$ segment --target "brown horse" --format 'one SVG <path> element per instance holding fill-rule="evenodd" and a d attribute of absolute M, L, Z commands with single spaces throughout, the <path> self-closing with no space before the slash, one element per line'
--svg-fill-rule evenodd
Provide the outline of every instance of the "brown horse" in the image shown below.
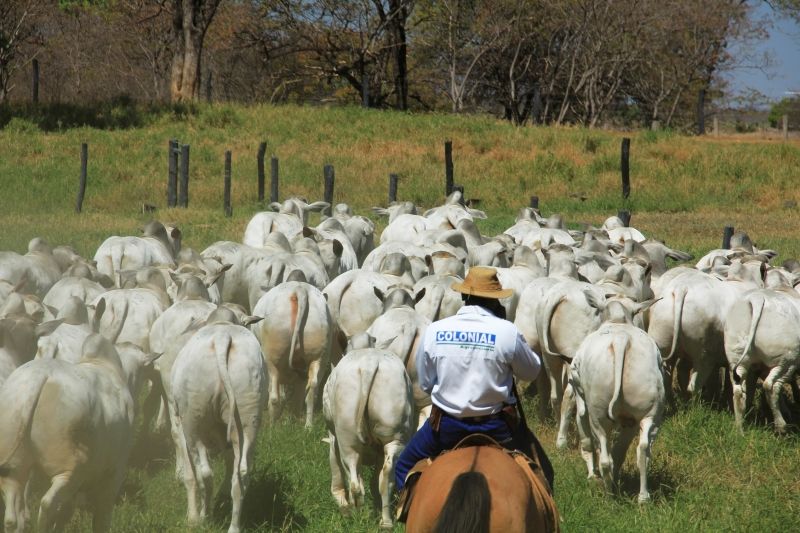
<path fill-rule="evenodd" d="M 543 485 L 533 483 L 519 464 L 506 452 L 498 447 L 490 446 L 470 446 L 453 450 L 440 456 L 426 469 L 417 482 L 408 513 L 406 528 L 407 533 L 437 532 L 481 533 L 496 532 L 510 533 L 559 531 L 558 517 L 554 504 L 548 507 L 544 502 L 553 502 L 548 493 L 542 494 Z"/>

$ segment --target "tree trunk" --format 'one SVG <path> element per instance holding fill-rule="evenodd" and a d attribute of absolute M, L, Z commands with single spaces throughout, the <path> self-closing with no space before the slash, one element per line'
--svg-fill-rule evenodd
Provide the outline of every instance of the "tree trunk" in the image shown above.
<path fill-rule="evenodd" d="M 191 101 L 199 99 L 201 82 L 201 64 L 203 44 L 205 35 L 221 0 L 173 0 L 173 22 L 172 26 L 173 42 L 175 47 L 171 70 L 170 97 L 173 102 Z"/>
<path fill-rule="evenodd" d="M 706 88 L 701 88 L 698 94 L 697 107 L 697 115 L 698 135 L 705 135 L 705 117 L 704 110 L 705 104 Z"/>
<path fill-rule="evenodd" d="M 405 25 L 408 15 L 408 11 L 406 5 L 405 0 L 390 0 L 389 4 L 392 18 L 392 30 L 394 50 L 393 49 L 394 63 L 394 81 L 396 97 L 396 105 L 398 110 L 406 110 L 408 106 L 407 52 L 407 43 Z"/>

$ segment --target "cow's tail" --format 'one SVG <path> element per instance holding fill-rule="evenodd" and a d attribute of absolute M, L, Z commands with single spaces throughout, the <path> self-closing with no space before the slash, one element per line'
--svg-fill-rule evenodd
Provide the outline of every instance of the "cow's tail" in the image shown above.
<path fill-rule="evenodd" d="M 674 298 L 673 309 L 673 327 L 670 352 L 664 360 L 664 362 L 670 361 L 675 355 L 677 348 L 681 325 L 685 299 L 687 292 L 686 287 L 680 286 L 673 294 Z"/>
<path fill-rule="evenodd" d="M 367 442 L 367 438 L 365 424 L 365 419 L 367 415 L 368 402 L 374 382 L 379 370 L 380 363 L 376 362 L 370 369 L 359 368 L 359 376 L 360 378 L 358 394 L 358 403 L 356 413 L 356 420 L 357 436 L 361 442 Z"/>
<path fill-rule="evenodd" d="M 235 419 L 237 411 L 237 404 L 228 368 L 228 360 L 232 340 L 229 334 L 222 334 L 214 337 L 214 342 L 215 354 L 218 371 L 229 403 L 229 411 L 226 435 L 228 442 L 231 442 L 231 437 L 232 429 L 236 429 Z M 238 440 L 241 445 L 241 439 Z"/>
<path fill-rule="evenodd" d="M 29 392 L 22 398 L 17 400 L 13 406 L 4 406 L 4 409 L 17 411 L 14 419 L 16 422 L 16 434 L 14 437 L 13 443 L 4 456 L 0 461 L 0 477 L 8 476 L 8 464 L 13 458 L 17 451 L 23 444 L 31 426 L 34 413 L 38 404 L 42 391 L 49 377 L 48 375 L 39 375 L 34 383 L 29 384 L 25 389 Z"/>
<path fill-rule="evenodd" d="M 283 280 L 286 266 L 285 262 L 281 261 L 274 261 L 271 263 L 270 276 L 268 286 L 270 289 L 275 287 L 280 284 Z"/>
<path fill-rule="evenodd" d="M 111 254 L 112 279 L 116 282 L 117 287 L 122 288 L 122 280 L 121 276 L 122 264 L 124 256 L 124 247 L 120 244 L 113 244 L 111 248 Z"/>
<path fill-rule="evenodd" d="M 732 369 L 734 373 L 743 360 L 749 353 L 752 349 L 757 328 L 763 313 L 765 302 L 764 297 L 752 298 L 750 302 L 752 314 L 749 331 L 742 350 L 742 353 L 738 360 Z"/>
<path fill-rule="evenodd" d="M 618 334 L 613 337 L 611 347 L 613 352 L 614 370 L 613 392 L 611 400 L 608 407 L 608 418 L 615 421 L 613 410 L 621 395 L 623 382 L 623 376 L 625 357 L 626 352 L 630 343 L 630 337 L 626 334 Z"/>
<path fill-rule="evenodd" d="M 289 353 L 289 368 L 294 368 L 294 358 L 295 352 L 300 341 L 300 333 L 304 330 L 308 314 L 308 295 L 306 287 L 301 285 L 294 291 L 290 297 L 291 311 L 292 334 Z"/>
<path fill-rule="evenodd" d="M 112 344 L 116 344 L 119 337 L 126 322 L 129 310 L 129 303 L 127 299 L 122 299 L 122 312 L 118 318 L 114 312 L 113 321 L 113 328 L 108 337 Z"/>
<path fill-rule="evenodd" d="M 434 321 L 438 320 L 439 315 L 441 312 L 442 305 L 445 297 L 445 291 L 443 287 L 439 285 L 435 285 L 431 290 L 432 298 L 435 303 L 433 310 L 432 316 L 427 317 L 429 320 Z"/>
<path fill-rule="evenodd" d="M 555 296 L 548 297 L 545 302 L 545 306 L 542 310 L 542 317 L 539 330 L 540 340 L 542 351 L 545 354 L 555 355 L 555 352 L 551 349 L 550 342 L 550 323 L 558 305 L 566 299 L 565 295 L 561 294 L 557 299 Z"/>

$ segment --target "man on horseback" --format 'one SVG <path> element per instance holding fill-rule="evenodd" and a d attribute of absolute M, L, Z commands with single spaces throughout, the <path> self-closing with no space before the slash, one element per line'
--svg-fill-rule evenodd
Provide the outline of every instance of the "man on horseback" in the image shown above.
<path fill-rule="evenodd" d="M 505 448 L 520 450 L 529 455 L 536 454 L 551 487 L 553 482 L 552 467 L 538 442 L 517 414 L 513 376 L 530 381 L 535 379 L 541 368 L 541 358 L 532 351 L 515 325 L 505 319 L 505 310 L 498 300 L 511 296 L 514 290 L 503 290 L 494 268 L 472 267 L 463 282 L 453 284 L 451 288 L 462 293 L 464 305 L 456 315 L 433 323 L 428 328 L 416 356 L 417 369 L 420 388 L 431 395 L 432 405 L 431 416 L 411 439 L 399 458 L 395 471 L 397 490 L 403 489 L 408 473 L 419 460 L 436 457 L 443 451 L 453 447 L 466 436 L 477 433 L 488 435 Z"/>

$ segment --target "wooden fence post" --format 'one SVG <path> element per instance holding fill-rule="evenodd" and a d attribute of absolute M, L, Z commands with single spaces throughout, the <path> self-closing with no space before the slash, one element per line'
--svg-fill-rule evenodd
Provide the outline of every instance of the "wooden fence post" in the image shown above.
<path fill-rule="evenodd" d="M 454 176 L 452 154 L 452 141 L 446 140 L 444 145 L 445 157 L 445 161 L 446 197 L 449 197 L 453 190 L 453 182 Z"/>
<path fill-rule="evenodd" d="M 270 203 L 279 202 L 279 162 L 278 158 L 273 155 L 271 158 L 271 178 Z"/>
<path fill-rule="evenodd" d="M 232 217 L 231 196 L 231 151 L 225 151 L 224 176 L 224 209 L 226 217 Z"/>
<path fill-rule="evenodd" d="M 180 182 L 178 203 L 179 207 L 188 208 L 189 194 L 188 187 L 189 189 L 189 171 L 190 151 L 190 147 L 187 143 L 181 146 L 180 167 Z"/>
<path fill-rule="evenodd" d="M 389 174 L 389 203 L 396 202 L 397 198 L 398 183 L 399 177 L 397 174 Z"/>
<path fill-rule="evenodd" d="M 325 165 L 323 170 L 324 180 L 324 201 L 330 204 L 330 207 L 322 211 L 325 215 L 330 216 L 332 211 L 334 190 L 335 172 L 333 165 L 329 164 Z"/>
<path fill-rule="evenodd" d="M 630 226 L 631 214 L 628 210 L 620 210 L 618 213 L 618 217 L 622 222 L 624 227 L 628 227 Z"/>
<path fill-rule="evenodd" d="M 730 242 L 734 232 L 734 226 L 725 226 L 724 229 L 723 234 L 722 249 L 730 249 Z"/>
<path fill-rule="evenodd" d="M 257 165 L 258 187 L 258 202 L 263 202 L 265 194 L 265 174 L 264 161 L 267 144 L 264 142 L 260 142 L 257 157 Z"/>
<path fill-rule="evenodd" d="M 530 197 L 530 207 L 534 209 L 538 209 L 539 205 L 539 197 L 535 195 L 531 196 Z"/>
<path fill-rule="evenodd" d="M 207 102 L 211 102 L 212 100 L 212 73 L 210 69 L 209 71 L 206 80 L 206 98 Z"/>
<path fill-rule="evenodd" d="M 660 122 L 661 121 L 653 119 L 651 123 L 651 130 L 654 131 L 659 131 L 660 129 Z"/>
<path fill-rule="evenodd" d="M 169 140 L 168 159 L 168 176 L 167 199 L 167 207 L 175 207 L 177 200 L 177 175 L 178 157 L 177 153 L 178 147 L 178 141 L 174 139 Z"/>
<path fill-rule="evenodd" d="M 719 137 L 720 132 L 719 127 L 719 122 L 718 117 L 714 116 L 713 119 L 713 133 L 715 137 Z"/>
<path fill-rule="evenodd" d="M 782 124 L 783 136 L 784 140 L 788 140 L 788 116 L 789 115 L 786 114 L 782 115 Z"/>
<path fill-rule="evenodd" d="M 630 192 L 629 160 L 630 148 L 630 138 L 622 138 L 621 153 L 621 168 L 622 190 L 622 195 L 624 199 L 629 198 Z"/>
<path fill-rule="evenodd" d="M 39 100 L 39 85 L 40 71 L 38 59 L 34 58 L 32 61 L 32 100 L 33 104 L 38 104 Z"/>
<path fill-rule="evenodd" d="M 87 178 L 88 158 L 88 143 L 81 143 L 81 165 L 79 187 L 76 204 L 76 213 L 81 213 L 82 209 L 82 206 L 85 194 Z"/>

